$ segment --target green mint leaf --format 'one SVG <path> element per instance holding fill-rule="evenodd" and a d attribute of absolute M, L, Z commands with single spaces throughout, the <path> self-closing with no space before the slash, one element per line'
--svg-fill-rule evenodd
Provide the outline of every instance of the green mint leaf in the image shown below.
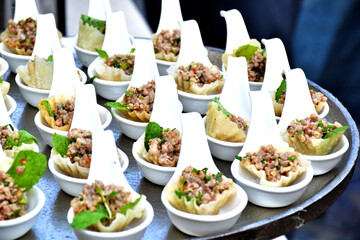
<path fill-rule="evenodd" d="M 133 96 L 134 93 L 130 91 L 126 90 L 125 93 L 125 94 L 129 94 L 127 95 Z"/>
<path fill-rule="evenodd" d="M 253 56 L 256 51 L 260 49 L 259 47 L 250 44 L 246 44 L 248 45 L 239 46 L 235 53 L 236 58 L 237 57 L 241 57 L 241 56 L 245 57 L 247 61 L 250 61 L 251 57 Z"/>
<path fill-rule="evenodd" d="M 134 53 L 135 52 L 135 48 L 132 48 L 130 51 L 130 53 Z"/>
<path fill-rule="evenodd" d="M 116 191 L 112 191 L 114 192 L 110 192 L 112 193 L 106 197 L 106 200 L 108 200 L 114 197 L 118 194 L 120 193 Z"/>
<path fill-rule="evenodd" d="M 89 210 L 84 211 L 79 213 L 73 218 L 73 222 L 70 224 L 72 228 L 77 229 L 85 229 L 90 226 L 95 224 L 102 219 L 107 217 L 107 214 L 105 208 L 103 204 L 98 204 L 95 212 L 93 212 Z"/>
<path fill-rule="evenodd" d="M 134 209 L 136 206 L 140 201 L 143 195 L 141 194 L 139 198 L 138 198 L 133 202 L 129 202 L 124 205 L 119 211 L 119 213 L 126 215 L 126 212 L 130 209 Z"/>
<path fill-rule="evenodd" d="M 110 107 L 113 108 L 120 110 L 129 111 L 127 112 L 131 112 L 133 111 L 127 108 L 127 107 L 123 105 L 119 102 L 107 102 L 105 105 Z"/>
<path fill-rule="evenodd" d="M 174 191 L 176 195 L 180 198 L 182 198 L 182 196 L 185 196 L 187 200 L 188 201 L 189 201 L 194 197 L 187 195 L 189 194 L 186 194 L 176 189 Z"/>
<path fill-rule="evenodd" d="M 88 25 L 93 27 L 99 30 L 99 32 L 104 33 L 105 33 L 105 25 L 106 25 L 105 21 L 94 18 L 91 17 L 83 14 L 81 16 L 81 20 L 83 21 L 83 25 L 85 25 L 87 23 Z"/>
<path fill-rule="evenodd" d="M 7 172 L 14 180 L 17 185 L 22 188 L 25 188 L 25 191 L 29 191 L 39 180 L 44 174 L 46 170 L 47 166 L 47 160 L 45 155 L 40 153 L 35 152 L 31 150 L 24 150 L 19 152 L 13 163 L 10 168 Z M 19 166 L 25 166 L 24 170 L 22 174 L 17 174 L 16 169 Z"/>
<path fill-rule="evenodd" d="M 46 100 L 42 100 L 44 101 L 41 101 L 41 105 L 45 106 L 46 109 L 48 113 L 51 117 L 55 117 L 54 116 L 50 103 Z"/>
<path fill-rule="evenodd" d="M 94 75 L 94 76 L 90 78 L 90 80 L 86 83 L 88 84 L 92 84 L 95 79 L 95 78 L 99 78 L 99 79 L 101 78 L 97 75 Z"/>
<path fill-rule="evenodd" d="M 19 136 L 18 141 L 19 146 L 21 146 L 22 143 L 28 144 L 29 143 L 35 142 L 38 146 L 38 140 L 32 135 L 26 131 L 24 130 L 19 130 L 18 132 Z"/>
<path fill-rule="evenodd" d="M 47 59 L 45 60 L 48 62 L 53 62 L 53 55 L 49 55 Z"/>
<path fill-rule="evenodd" d="M 109 57 L 106 51 L 104 50 L 99 49 L 95 48 L 96 52 L 99 54 L 100 58 L 107 60 Z"/>
<path fill-rule="evenodd" d="M 0 76 L 0 83 L 3 83 L 3 80 Z"/>
<path fill-rule="evenodd" d="M 332 130 L 326 134 L 323 138 L 324 139 L 330 138 L 331 137 L 336 134 L 340 133 L 348 129 L 350 127 L 348 126 L 343 126 Z"/>
<path fill-rule="evenodd" d="M 158 124 L 155 122 L 149 122 L 147 126 L 146 127 L 145 132 L 145 136 L 144 143 L 146 151 L 149 151 L 149 144 L 150 140 L 155 139 L 153 138 L 158 138 L 163 139 L 163 135 L 162 132 L 163 128 Z"/>
<path fill-rule="evenodd" d="M 56 133 L 54 133 L 54 135 L 52 137 L 52 142 L 55 149 L 59 154 L 63 157 L 67 155 L 68 147 L 71 142 L 71 140 L 64 136 Z"/>
<path fill-rule="evenodd" d="M 275 96 L 276 103 L 277 102 L 278 102 L 281 97 L 281 96 L 284 90 L 285 92 L 286 90 L 286 81 L 287 80 L 283 79 L 280 85 L 276 91 Z"/>
<path fill-rule="evenodd" d="M 230 117 L 232 114 L 225 109 L 222 105 L 217 97 L 215 97 L 212 101 L 218 104 L 218 111 L 222 111 L 225 116 Z"/>

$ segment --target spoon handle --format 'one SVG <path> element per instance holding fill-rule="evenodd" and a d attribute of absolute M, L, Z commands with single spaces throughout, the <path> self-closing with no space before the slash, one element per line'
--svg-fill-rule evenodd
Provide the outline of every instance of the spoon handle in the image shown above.
<path fill-rule="evenodd" d="M 162 0 L 161 3 L 161 12 L 160 19 L 158 27 L 156 34 L 158 34 L 163 30 L 171 30 L 178 29 L 179 27 L 179 22 L 183 21 L 179 0 Z"/>
<path fill-rule="evenodd" d="M 14 124 L 12 122 L 6 107 L 4 99 L 2 94 L 0 90 L 0 126 L 4 126 L 8 124 L 10 124 L 15 128 Z"/>
<path fill-rule="evenodd" d="M 15 6 L 14 21 L 17 23 L 19 20 L 24 19 L 24 20 L 29 17 L 36 19 L 36 15 L 38 14 L 37 6 L 36 5 L 35 0 L 16 0 L 15 2 Z"/>
<path fill-rule="evenodd" d="M 105 20 L 106 18 L 106 14 L 107 12 L 111 12 L 111 6 L 109 0 L 90 0 L 89 4 L 88 15 L 88 16 L 101 20 Z"/>

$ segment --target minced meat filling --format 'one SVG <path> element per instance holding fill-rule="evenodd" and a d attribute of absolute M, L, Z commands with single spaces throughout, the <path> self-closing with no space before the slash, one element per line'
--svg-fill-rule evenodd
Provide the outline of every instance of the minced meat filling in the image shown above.
<path fill-rule="evenodd" d="M 86 210 L 95 211 L 98 204 L 104 203 L 104 198 L 114 218 L 116 214 L 126 203 L 131 202 L 131 192 L 125 191 L 123 187 L 112 184 L 105 186 L 103 182 L 98 180 L 90 185 L 86 184 L 82 192 L 80 192 L 78 198 L 74 198 L 71 202 L 71 207 L 73 208 L 75 215 Z M 107 198 L 112 192 L 117 192 L 117 194 L 109 199 Z M 98 193 L 99 189 L 101 191 L 104 197 L 103 197 Z M 108 225 L 112 222 L 108 221 L 103 225 Z"/>
<path fill-rule="evenodd" d="M 91 157 L 92 149 L 92 138 L 91 131 L 74 128 L 75 129 L 71 129 L 68 133 L 68 137 L 72 142 L 69 144 L 67 154 L 66 156 L 70 158 L 71 163 L 75 163 L 78 162 L 79 166 L 83 167 L 90 168 Z"/>
<path fill-rule="evenodd" d="M 300 157 L 298 152 L 279 152 L 272 144 L 265 146 L 261 146 L 259 151 L 254 153 L 249 153 L 251 152 L 246 153 L 246 156 L 242 157 L 241 161 L 250 163 L 250 164 L 254 165 L 257 170 L 264 170 L 266 175 L 266 179 L 272 182 L 276 182 L 280 180 L 281 176 L 288 176 L 291 171 L 296 173 L 297 168 L 300 164 Z"/>
<path fill-rule="evenodd" d="M 155 37 L 154 48 L 155 54 L 161 52 L 165 52 L 163 53 L 168 54 L 172 53 L 176 56 L 179 54 L 181 42 L 180 39 L 180 31 L 179 29 L 175 29 L 172 34 L 171 34 L 169 30 L 163 30 Z"/>
<path fill-rule="evenodd" d="M 326 97 L 320 92 L 316 92 L 312 90 L 310 90 L 310 93 L 312 101 L 314 105 L 318 105 L 321 102 L 325 102 L 327 101 L 327 97 Z M 286 91 L 283 91 L 281 96 L 278 101 L 279 104 L 284 104 L 285 102 L 286 95 Z"/>
<path fill-rule="evenodd" d="M 219 70 L 215 72 L 210 71 L 209 67 L 205 66 L 201 63 L 197 63 L 193 62 L 190 65 L 186 66 L 180 66 L 178 67 L 178 71 L 181 77 L 184 81 L 188 81 L 201 87 L 205 84 L 209 84 L 221 79 L 222 79 L 222 76 Z"/>
<path fill-rule="evenodd" d="M 26 202 L 25 200 L 24 203 L 20 203 L 23 199 L 23 193 L 24 189 L 20 188 L 15 184 L 13 179 L 3 171 L 0 171 L 0 220 L 6 220 L 11 219 L 25 215 L 26 213 L 24 210 L 24 205 Z"/>
<path fill-rule="evenodd" d="M 333 124 L 326 122 L 320 118 L 315 114 L 311 114 L 311 116 L 301 120 L 296 119 L 291 122 L 287 129 L 288 134 L 292 137 L 297 136 L 301 142 L 307 143 L 307 144 L 311 143 L 313 139 L 318 139 L 322 138 L 329 132 L 337 128 L 342 127 L 341 123 L 336 122 Z"/>
<path fill-rule="evenodd" d="M 12 144 L 9 143 L 8 138 L 9 137 L 10 137 L 16 142 L 18 142 L 19 135 L 17 131 L 13 131 L 7 126 L 1 126 L 0 131 L 0 142 L 4 150 L 10 149 L 12 148 Z"/>
<path fill-rule="evenodd" d="M 8 25 L 8 29 L 10 34 L 5 38 L 2 39 L 3 43 L 4 42 L 12 48 L 16 48 L 23 49 L 25 50 L 25 54 L 29 56 L 31 55 L 34 47 L 36 35 L 36 20 L 35 20 L 31 18 L 28 18 L 24 20 L 21 20 L 17 23 L 15 23 L 13 19 L 10 19 L 7 24 Z"/>
<path fill-rule="evenodd" d="M 235 115 L 232 115 L 229 117 L 230 121 L 231 121 L 237 124 L 238 128 L 244 130 L 242 131 L 247 132 L 248 126 L 248 121 L 240 117 L 236 117 Z"/>
<path fill-rule="evenodd" d="M 74 109 L 74 104 L 75 100 L 73 99 L 71 99 L 64 102 L 58 102 L 54 111 L 53 110 L 54 115 L 55 123 L 57 127 L 61 127 L 65 125 L 71 125 L 73 117 Z"/>
<path fill-rule="evenodd" d="M 180 132 L 174 128 L 174 130 L 168 129 L 163 129 L 162 134 L 163 134 L 164 142 L 159 138 L 150 139 L 152 140 L 149 143 L 149 154 L 154 157 L 154 164 L 162 166 L 172 167 L 176 167 L 178 160 L 180 152 L 181 143 Z"/>
<path fill-rule="evenodd" d="M 180 178 L 181 183 L 183 183 L 181 191 L 189 196 L 197 199 L 197 205 L 206 204 L 217 199 L 217 196 L 223 192 L 223 191 L 228 190 L 230 186 L 233 182 L 229 179 L 225 179 L 222 177 L 222 173 L 212 174 L 208 173 L 207 169 L 199 170 L 196 169 L 191 166 L 189 166 L 184 169 Z"/>
<path fill-rule="evenodd" d="M 251 82 L 263 82 L 264 78 L 265 68 L 266 63 L 266 59 L 262 54 L 262 50 L 257 50 L 253 55 L 247 65 L 248 76 L 248 80 Z"/>
<path fill-rule="evenodd" d="M 131 54 L 115 54 L 107 59 L 105 62 L 106 65 L 110 67 L 120 68 L 124 71 L 126 75 L 131 75 L 133 74 L 135 59 L 135 55 Z"/>
<path fill-rule="evenodd" d="M 155 81 L 154 80 L 150 81 L 139 88 L 130 87 L 125 95 L 125 101 L 126 105 L 129 110 L 141 112 L 144 111 L 148 113 L 152 112 L 155 94 Z"/>

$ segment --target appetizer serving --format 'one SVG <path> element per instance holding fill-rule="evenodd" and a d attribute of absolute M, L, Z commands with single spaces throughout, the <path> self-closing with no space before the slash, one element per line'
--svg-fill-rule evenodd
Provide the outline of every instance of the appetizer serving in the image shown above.
<path fill-rule="evenodd" d="M 107 232 L 114 232 L 123 230 L 130 222 L 136 218 L 141 218 L 145 211 L 145 196 L 141 195 L 137 198 L 132 192 L 124 190 L 124 187 L 113 184 L 107 185 L 100 181 L 96 181 L 90 185 L 86 184 L 83 190 L 83 192 L 79 193 L 80 197 L 74 198 L 71 202 L 71 206 L 74 212 L 75 216 L 71 224 L 74 229 L 86 229 L 94 231 Z"/>
<path fill-rule="evenodd" d="M 170 167 L 176 167 L 178 160 L 180 152 L 181 146 L 181 138 L 179 130 L 175 129 L 165 129 L 155 122 L 149 122 L 145 130 L 145 135 L 141 145 L 137 149 L 138 154 L 142 156 L 147 161 L 156 165 Z"/>
<path fill-rule="evenodd" d="M 119 102 L 109 102 L 104 105 L 117 109 L 127 118 L 134 121 L 143 122 L 147 122 L 150 120 L 151 112 L 152 112 L 155 95 L 155 81 L 151 80 L 146 83 L 140 87 L 135 87 L 131 86 L 125 93 L 123 99 Z"/>
<path fill-rule="evenodd" d="M 236 159 L 240 160 L 240 165 L 245 168 L 260 179 L 260 184 L 263 185 L 273 187 L 282 187 L 287 186 L 292 184 L 292 182 L 304 172 L 305 172 L 309 165 L 309 163 L 306 159 L 302 158 L 300 154 L 294 151 L 286 145 L 275 147 L 271 144 L 265 146 L 261 146 L 259 150 L 254 152 L 247 152 L 245 156 L 236 156 Z"/>
<path fill-rule="evenodd" d="M 216 96 L 208 105 L 208 110 L 206 114 L 206 126 L 205 124 L 206 134 L 209 136 L 215 138 L 219 140 L 233 142 L 245 142 L 248 126 L 248 120 L 244 119 L 239 116 L 238 117 L 232 114 L 225 109 L 222 105 Z"/>
<path fill-rule="evenodd" d="M 266 49 L 262 49 L 260 43 L 255 39 L 251 39 L 248 44 L 240 46 L 236 49 L 233 50 L 233 53 L 223 53 L 222 60 L 224 64 L 224 68 L 227 69 L 228 59 L 229 56 L 238 57 L 242 56 L 246 58 L 248 65 L 247 69 L 248 73 L 248 78 L 250 82 L 263 82 L 264 78 L 266 62 Z"/>
<path fill-rule="evenodd" d="M 64 94 L 62 95 L 57 95 L 46 98 L 41 100 L 38 104 L 38 108 L 41 114 L 49 125 L 54 129 L 65 131 L 67 131 L 70 129 L 74 111 L 74 107 L 75 97 L 72 95 L 68 95 Z"/>
<path fill-rule="evenodd" d="M 81 19 L 79 23 L 79 27 L 78 38 L 77 46 L 84 49 L 95 52 L 95 49 L 101 49 L 104 41 L 105 33 L 106 22 L 86 15 L 82 14 Z"/>
<path fill-rule="evenodd" d="M 99 54 L 100 59 L 98 57 L 95 64 L 95 70 L 100 79 L 112 81 L 130 81 L 133 73 L 135 61 L 135 55 L 133 54 L 135 50 L 134 48 L 127 54 L 116 54 L 110 57 L 105 50 L 100 50 L 96 48 L 96 50 Z"/>
<path fill-rule="evenodd" d="M 180 50 L 181 42 L 180 34 L 180 30 L 178 29 L 171 30 L 165 29 L 167 30 L 163 30 L 158 34 L 154 34 L 152 38 L 152 41 L 154 46 L 155 58 L 159 60 L 163 60 L 172 62 L 176 62 L 177 61 Z"/>
<path fill-rule="evenodd" d="M 339 141 L 342 137 L 345 131 L 350 126 L 343 126 L 337 122 L 333 123 L 327 122 L 320 118 L 315 114 L 311 114 L 310 116 L 304 119 L 300 119 L 293 120 L 287 128 L 282 134 L 284 141 L 288 142 L 290 146 L 295 148 L 295 150 L 303 154 L 310 155 L 325 155 L 330 153 L 333 148 Z"/>
<path fill-rule="evenodd" d="M 236 187 L 232 180 L 223 177 L 221 172 L 214 174 L 208 172 L 206 168 L 199 170 L 191 166 L 187 166 L 182 172 L 181 176 L 170 185 L 167 185 L 164 189 L 167 200 L 177 209 L 190 213 L 202 215 L 214 215 L 219 213 L 219 209 L 231 198 L 236 194 Z"/>

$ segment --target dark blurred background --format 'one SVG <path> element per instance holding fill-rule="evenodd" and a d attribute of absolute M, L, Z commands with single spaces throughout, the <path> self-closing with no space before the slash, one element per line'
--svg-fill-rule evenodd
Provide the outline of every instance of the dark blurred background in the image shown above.
<path fill-rule="evenodd" d="M 329 91 L 343 103 L 358 124 L 360 119 L 360 0 L 256 0 L 248 1 L 222 0 L 180 0 L 181 7 L 184 20 L 194 19 L 198 22 L 205 45 L 224 49 L 226 40 L 226 29 L 225 20 L 220 15 L 220 10 L 238 9 L 242 14 L 250 36 L 259 40 L 277 37 L 281 38 L 285 45 L 289 59 L 291 68 L 302 68 L 308 78 Z M 352 181 L 344 193 L 327 212 L 286 236 L 290 239 L 360 239 L 360 171 L 357 165 Z M 71 9 L 70 4 L 84 2 L 84 0 L 37 0 L 40 13 L 51 12 L 55 13 L 58 29 L 66 35 L 73 35 L 65 21 L 66 16 L 65 11 Z M 156 32 L 160 14 L 161 0 L 133 0 L 137 7 L 147 21 L 152 31 Z M 5 29 L 7 19 L 11 18 L 13 13 L 14 0 L 0 0 L 0 30 Z M 112 1 L 111 5 L 131 0 Z M 87 9 L 87 4 L 79 4 L 80 6 Z"/>

